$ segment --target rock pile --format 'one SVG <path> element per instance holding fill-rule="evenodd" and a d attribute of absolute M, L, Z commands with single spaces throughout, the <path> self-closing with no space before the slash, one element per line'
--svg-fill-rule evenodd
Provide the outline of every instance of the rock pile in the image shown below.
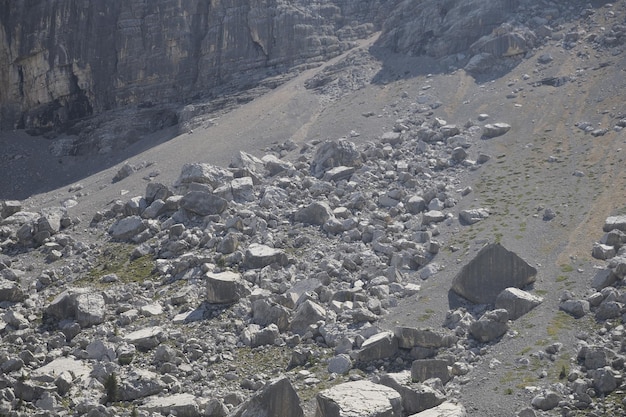
<path fill-rule="evenodd" d="M 149 181 L 144 195 L 116 201 L 94 214 L 88 231 L 106 238 L 87 243 L 88 235 L 75 233 L 80 226 L 61 208 L 47 208 L 38 213 L 23 212 L 18 201 L 2 203 L 2 251 L 17 256 L 25 252 L 44 257 L 50 268 L 31 272 L 23 264 L 2 256 L 0 295 L 6 308 L 2 323 L 3 340 L 25 343 L 21 352 L 3 350 L 3 412 L 16 411 L 20 401 L 32 410 L 98 415 L 123 414 L 119 401 L 132 404 L 143 415 L 162 413 L 197 416 L 298 414 L 299 402 L 289 391 L 315 388 L 321 377 L 305 369 L 313 362 L 323 360 L 330 380 L 339 385 L 318 395 L 319 415 L 347 415 L 338 392 L 358 393 L 373 390 L 371 413 L 414 414 L 442 404 L 447 398 L 445 385 L 470 371 L 466 349 L 485 340 L 483 333 L 498 333 L 487 340 L 500 336 L 508 318 L 507 310 L 495 310 L 494 322 L 489 314 L 477 321 L 460 310 L 452 313 L 445 329 L 399 327 L 393 332 L 379 330 L 377 320 L 402 299 L 420 292 L 419 280 L 430 279 L 439 269 L 431 264 L 442 244 L 435 240 L 442 222 L 456 222 L 452 209 L 468 193 L 459 187 L 458 173 L 482 166 L 471 157 L 473 141 L 480 140 L 480 127 L 469 124 L 462 128 L 426 113 L 411 112 L 378 140 L 358 147 L 347 139 L 307 144 L 295 163 L 271 153 L 260 159 L 240 151 L 228 169 L 201 163 L 185 164 L 174 186 Z M 235 364 L 246 353 L 261 355 L 267 349 L 290 357 L 276 382 L 264 373 L 243 376 Z M 380 368 L 391 372 L 375 381 L 363 381 L 360 371 Z M 524 310 L 518 298 L 501 301 L 513 316 Z M 68 371 L 44 367 L 61 360 Z M 21 381 L 23 374 L 41 376 Z"/>

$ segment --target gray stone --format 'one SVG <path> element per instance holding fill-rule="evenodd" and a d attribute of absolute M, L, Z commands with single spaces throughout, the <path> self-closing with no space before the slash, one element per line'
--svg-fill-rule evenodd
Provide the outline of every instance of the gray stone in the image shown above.
<path fill-rule="evenodd" d="M 326 319 L 327 312 L 322 306 L 310 300 L 306 300 L 301 304 L 298 307 L 292 319 L 290 326 L 291 330 L 296 334 L 303 335 L 308 331 L 310 326 L 318 322 Z"/>
<path fill-rule="evenodd" d="M 492 124 L 486 124 L 483 129 L 483 136 L 488 138 L 492 138 L 497 137 L 503 135 L 508 132 L 511 128 L 511 126 L 505 123 L 496 123 Z"/>
<path fill-rule="evenodd" d="M 451 373 L 446 360 L 436 359 L 421 359 L 413 361 L 411 369 L 411 377 L 414 382 L 423 382 L 432 378 L 439 378 L 444 385 L 451 379 Z"/>
<path fill-rule="evenodd" d="M 408 212 L 412 214 L 416 214 L 420 213 L 426 209 L 426 203 L 423 197 L 414 195 L 409 198 L 406 203 L 406 208 Z"/>
<path fill-rule="evenodd" d="M 271 324 L 263 328 L 256 324 L 251 324 L 241 333 L 241 339 L 244 344 L 253 348 L 265 345 L 273 345 L 276 339 L 279 337 L 280 333 L 278 328 L 275 324 Z"/>
<path fill-rule="evenodd" d="M 135 167 L 128 163 L 125 163 L 117 172 L 113 178 L 112 181 L 114 183 L 118 182 L 128 177 L 135 172 Z"/>
<path fill-rule="evenodd" d="M 595 369 L 589 372 L 589 374 L 593 381 L 593 385 L 596 390 L 601 394 L 605 394 L 609 393 L 613 391 L 618 387 L 619 383 L 613 370 L 610 366 L 609 366 L 598 369 Z"/>
<path fill-rule="evenodd" d="M 455 343 L 457 338 L 453 333 L 443 329 L 437 330 L 429 328 L 421 329 L 409 327 L 397 326 L 394 330 L 394 334 L 397 340 L 400 348 L 409 349 L 417 346 L 425 348 L 433 348 L 450 347 Z"/>
<path fill-rule="evenodd" d="M 77 294 L 73 300 L 76 320 L 82 328 L 103 323 L 105 319 L 105 301 L 102 294 L 95 292 L 88 292 L 90 293 Z"/>
<path fill-rule="evenodd" d="M 463 224 L 469 225 L 474 224 L 489 217 L 490 212 L 486 209 L 482 208 L 473 209 L 463 210 L 459 213 L 459 217 Z"/>
<path fill-rule="evenodd" d="M 293 164 L 287 161 L 282 160 L 275 156 L 270 154 L 263 156 L 262 161 L 265 165 L 265 167 L 271 176 L 274 176 L 289 170 L 294 169 Z"/>
<path fill-rule="evenodd" d="M 162 392 L 167 388 L 167 384 L 163 381 L 159 375 L 153 372 L 136 368 L 132 368 L 131 371 L 120 376 L 119 380 L 118 399 L 121 401 L 131 401 L 146 397 L 153 396 Z"/>
<path fill-rule="evenodd" d="M 410 416 L 408 417 L 466 417 L 467 413 L 465 407 L 461 404 L 449 402 L 445 402 L 432 408 Z"/>
<path fill-rule="evenodd" d="M 575 318 L 580 318 L 587 314 L 590 310 L 590 306 L 588 300 L 577 300 L 571 299 L 562 301 L 559 305 L 559 309 L 571 315 Z"/>
<path fill-rule="evenodd" d="M 602 269 L 598 270 L 593 279 L 591 285 L 591 287 L 599 291 L 607 287 L 613 286 L 617 281 L 618 277 L 612 270 L 607 268 Z"/>
<path fill-rule="evenodd" d="M 328 169 L 339 166 L 347 166 L 351 167 L 356 166 L 361 163 L 361 156 L 354 143 L 343 139 L 336 141 L 324 141 L 319 147 L 311 163 L 311 171 L 312 175 L 318 178 L 322 178 L 324 174 Z"/>
<path fill-rule="evenodd" d="M 236 302 L 241 298 L 250 294 L 250 291 L 239 273 L 229 271 L 225 271 L 220 273 L 207 272 L 205 275 L 206 289 L 206 301 L 213 304 L 231 304 Z"/>
<path fill-rule="evenodd" d="M 505 309 L 509 314 L 509 320 L 515 320 L 524 315 L 543 302 L 543 299 L 520 289 L 513 287 L 504 290 L 496 297 L 495 306 L 498 309 Z"/>
<path fill-rule="evenodd" d="M 452 286 L 453 291 L 472 302 L 479 304 L 487 304 L 494 303 L 497 296 L 505 289 L 511 287 L 522 288 L 534 282 L 537 270 L 514 253 L 495 243 L 483 247 L 472 261 L 465 265 L 455 277 Z"/>
<path fill-rule="evenodd" d="M 425 212 L 422 217 L 422 224 L 425 225 L 429 225 L 429 224 L 442 222 L 445 218 L 446 217 L 444 213 L 440 211 L 436 210 L 430 210 L 426 212 Z"/>
<path fill-rule="evenodd" d="M 445 401 L 446 397 L 444 390 L 437 387 L 432 387 L 426 384 L 418 383 L 414 383 L 411 376 L 411 371 L 406 370 L 398 373 L 385 374 L 380 377 L 380 384 L 387 386 L 394 389 L 401 395 L 404 414 L 408 415 L 420 412 L 437 406 L 441 404 Z"/>
<path fill-rule="evenodd" d="M 227 200 L 215 194 L 202 191 L 191 191 L 186 193 L 180 201 L 180 207 L 194 214 L 201 216 L 220 214 L 227 208 L 228 204 Z"/>
<path fill-rule="evenodd" d="M 331 388 L 324 390 L 317 394 L 317 407 L 315 417 L 402 417 L 402 402 L 400 394 L 394 389 L 367 381 L 362 380 L 339 384 Z"/>
<path fill-rule="evenodd" d="M 620 215 L 618 216 L 612 216 L 607 218 L 603 227 L 604 232 L 609 232 L 616 229 L 626 233 L 626 215 Z"/>
<path fill-rule="evenodd" d="M 600 321 L 604 320 L 613 319 L 621 316 L 624 309 L 624 305 L 616 301 L 604 300 L 599 306 L 595 312 L 595 318 Z"/>
<path fill-rule="evenodd" d="M 348 373 L 352 367 L 352 362 L 349 355 L 345 354 L 339 354 L 329 360 L 327 370 L 329 373 L 333 373 L 343 375 Z"/>
<path fill-rule="evenodd" d="M 394 355 L 398 352 L 398 341 L 391 332 L 380 332 L 370 337 L 364 341 L 358 353 L 359 361 L 367 362 L 379 359 L 388 358 Z"/>
<path fill-rule="evenodd" d="M 3 278 L 0 281 L 0 301 L 19 302 L 24 301 L 27 297 L 27 295 L 19 283 L 7 280 Z"/>
<path fill-rule="evenodd" d="M 109 233 L 113 239 L 119 240 L 123 241 L 128 240 L 140 233 L 144 231 L 147 227 L 142 218 L 138 216 L 134 215 L 134 216 L 125 217 L 115 222 L 109 229 Z"/>
<path fill-rule="evenodd" d="M 259 174 L 263 174 L 265 167 L 264 161 L 251 154 L 247 153 L 243 151 L 239 151 L 231 160 L 229 167 L 234 168 L 242 169 L 250 173 Z"/>
<path fill-rule="evenodd" d="M 243 403 L 230 413 L 228 417 L 267 417 L 278 416 L 303 417 L 304 413 L 300 404 L 300 400 L 294 388 L 288 378 L 284 377 L 279 379 L 271 381 L 259 392 Z"/>
<path fill-rule="evenodd" d="M 323 176 L 323 181 L 332 181 L 337 182 L 343 180 L 349 180 L 352 175 L 355 171 L 355 167 L 339 166 L 330 169 L 325 172 Z"/>
<path fill-rule="evenodd" d="M 290 315 L 289 310 L 284 306 L 270 302 L 268 299 L 257 299 L 252 304 L 252 319 L 254 323 L 264 326 L 271 324 L 275 324 L 281 332 L 288 329 Z"/>
<path fill-rule="evenodd" d="M 286 266 L 289 262 L 288 258 L 284 251 L 260 244 L 254 243 L 249 245 L 249 246 L 246 250 L 244 258 L 244 264 L 246 268 L 255 269 L 261 268 L 273 264 L 277 264 L 281 266 Z"/>
<path fill-rule="evenodd" d="M 307 206 L 300 209 L 294 214 L 294 220 L 299 223 L 309 224 L 314 225 L 322 225 L 332 217 L 334 217 L 332 210 L 329 205 L 325 202 L 313 202 Z"/>
<path fill-rule="evenodd" d="M 176 186 L 181 186 L 188 185 L 192 183 L 209 184 L 212 188 L 216 188 L 225 183 L 230 182 L 233 178 L 233 174 L 227 170 L 219 167 L 204 163 L 190 163 L 184 165 L 181 170 L 181 173 L 176 183 Z"/>
<path fill-rule="evenodd" d="M 148 399 L 141 405 L 141 409 L 151 413 L 156 413 L 164 415 L 174 415 L 178 417 L 197 417 L 201 416 L 197 398 L 194 395 L 186 393 L 180 393 L 162 397 L 154 396 Z"/>
<path fill-rule="evenodd" d="M 451 159 L 456 162 L 461 162 L 465 160 L 468 156 L 468 155 L 464 148 L 459 146 L 459 147 L 454 148 L 451 154 Z"/>
<path fill-rule="evenodd" d="M 561 398 L 556 392 L 552 391 L 545 391 L 532 398 L 531 403 L 532 406 L 543 411 L 547 411 L 557 407 L 561 399 Z"/>
<path fill-rule="evenodd" d="M 161 183 L 155 182 L 149 182 L 146 187 L 145 198 L 146 204 L 150 204 L 154 201 L 158 199 L 165 201 L 169 197 L 172 195 L 172 191 L 165 185 Z"/>
<path fill-rule="evenodd" d="M 497 309 L 483 314 L 480 319 L 470 324 L 469 329 L 470 334 L 479 342 L 486 343 L 496 339 L 504 335 L 508 331 L 509 327 L 508 323 L 509 317 L 507 310 L 503 309 Z"/>
<path fill-rule="evenodd" d="M 127 342 L 135 346 L 137 349 L 146 351 L 154 348 L 164 341 L 166 337 L 163 328 L 159 326 L 154 326 L 134 331 L 122 337 Z"/>
<path fill-rule="evenodd" d="M 612 258 L 616 255 L 616 249 L 612 246 L 606 245 L 599 243 L 594 243 L 592 251 L 592 256 L 597 259 L 606 260 Z"/>
<path fill-rule="evenodd" d="M 14 200 L 6 200 L 1 203 L 0 208 L 0 219 L 5 219 L 22 210 L 22 205 L 20 201 Z"/>

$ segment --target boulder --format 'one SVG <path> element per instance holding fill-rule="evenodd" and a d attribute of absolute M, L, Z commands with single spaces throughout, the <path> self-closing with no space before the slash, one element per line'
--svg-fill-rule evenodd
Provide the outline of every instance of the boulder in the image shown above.
<path fill-rule="evenodd" d="M 413 361 L 411 369 L 411 377 L 414 382 L 423 382 L 432 378 L 439 378 L 444 385 L 451 379 L 451 373 L 446 360 L 436 359 L 421 359 Z"/>
<path fill-rule="evenodd" d="M 280 331 L 285 331 L 289 326 L 290 311 L 282 305 L 274 303 L 267 299 L 263 298 L 253 301 L 252 306 L 252 319 L 253 323 L 263 326 L 266 326 L 270 324 L 275 324 Z"/>
<path fill-rule="evenodd" d="M 496 339 L 504 335 L 508 331 L 509 327 L 508 323 L 509 317 L 507 310 L 503 309 L 497 309 L 483 314 L 480 319 L 470 324 L 469 329 L 470 335 L 480 342 L 486 343 Z"/>
<path fill-rule="evenodd" d="M 206 301 L 212 304 L 231 304 L 236 302 L 242 297 L 249 295 L 250 291 L 239 273 L 229 271 L 225 271 L 220 273 L 207 272 L 205 275 L 206 289 Z"/>
<path fill-rule="evenodd" d="M 547 411 L 557 407 L 561 399 L 561 397 L 556 392 L 552 391 L 546 390 L 535 396 L 531 401 L 532 406 L 543 411 Z"/>
<path fill-rule="evenodd" d="M 445 402 L 435 407 L 410 416 L 408 417 L 467 417 L 467 412 L 463 405 L 455 403 L 449 402 Z"/>
<path fill-rule="evenodd" d="M 618 216 L 612 216 L 607 218 L 603 227 L 604 232 L 609 232 L 616 229 L 626 233 L 626 215 L 620 215 Z"/>
<path fill-rule="evenodd" d="M 75 319 L 81 327 L 87 327 L 98 324 L 103 323 L 105 316 L 105 301 L 102 294 L 85 289 L 69 289 L 58 295 L 46 308 L 45 313 L 59 320 Z"/>
<path fill-rule="evenodd" d="M 483 128 L 483 136 L 487 138 L 492 138 L 497 137 L 503 135 L 508 132 L 511 128 L 510 124 L 502 123 L 496 123 L 492 124 L 486 124 Z"/>
<path fill-rule="evenodd" d="M 496 297 L 495 306 L 498 309 L 503 309 L 507 310 L 510 320 L 515 320 L 527 313 L 544 301 L 540 298 L 518 288 L 511 287 L 504 290 Z"/>
<path fill-rule="evenodd" d="M 591 287 L 598 291 L 602 290 L 604 288 L 611 286 L 617 282 L 618 276 L 611 269 L 607 268 L 602 269 L 598 270 L 593 279 L 591 285 Z"/>
<path fill-rule="evenodd" d="M 420 412 L 437 406 L 445 401 L 446 395 L 440 382 L 432 387 L 426 384 L 412 382 L 411 371 L 406 370 L 398 373 L 385 374 L 380 377 L 379 383 L 394 389 L 401 395 L 403 408 L 404 413 L 408 415 Z"/>
<path fill-rule="evenodd" d="M 487 209 L 483 208 L 479 208 L 475 209 L 462 210 L 459 214 L 459 218 L 463 224 L 469 225 L 474 224 L 488 217 L 490 213 Z"/>
<path fill-rule="evenodd" d="M 169 197 L 172 195 L 172 191 L 165 185 L 161 183 L 157 182 L 149 182 L 146 187 L 145 196 L 144 196 L 146 204 L 149 205 L 154 201 L 158 199 L 165 201 Z"/>
<path fill-rule="evenodd" d="M 159 326 L 154 326 L 134 331 L 124 336 L 123 335 L 123 340 L 133 345 L 140 350 L 147 351 L 156 347 L 166 339 L 165 333 L 163 328 Z"/>
<path fill-rule="evenodd" d="M 319 147 L 311 163 L 311 174 L 318 178 L 322 178 L 325 172 L 333 167 L 344 166 L 353 167 L 358 165 L 361 161 L 361 155 L 354 143 L 343 139 L 336 141 L 324 141 Z"/>
<path fill-rule="evenodd" d="M 180 207 L 189 212 L 201 216 L 220 214 L 225 210 L 228 205 L 227 200 L 219 196 L 219 195 L 203 191 L 191 191 L 186 193 L 180 201 Z"/>
<path fill-rule="evenodd" d="M 278 416 L 303 417 L 304 413 L 301 407 L 299 398 L 293 386 L 287 377 L 283 377 L 269 383 L 259 392 L 243 403 L 230 413 L 228 417 L 271 417 Z"/>
<path fill-rule="evenodd" d="M 604 260 L 610 259 L 616 256 L 616 252 L 615 247 L 599 243 L 594 243 L 592 250 L 592 256 L 597 259 Z"/>
<path fill-rule="evenodd" d="M 294 168 L 290 162 L 282 160 L 275 156 L 270 154 L 263 156 L 262 161 L 265 165 L 265 167 L 269 173 L 270 176 L 274 176 L 286 171 L 288 171 Z"/>
<path fill-rule="evenodd" d="M 5 219 L 22 210 L 22 205 L 20 201 L 14 200 L 6 200 L 1 203 L 0 208 L 0 219 Z"/>
<path fill-rule="evenodd" d="M 241 339 L 244 344 L 253 348 L 265 345 L 273 345 L 275 341 L 280 335 L 279 329 L 275 324 L 271 324 L 263 328 L 256 324 L 251 324 L 241 333 Z"/>
<path fill-rule="evenodd" d="M 253 269 L 263 268 L 264 267 L 275 263 L 281 266 L 286 266 L 289 262 L 288 258 L 284 251 L 261 244 L 255 243 L 249 245 L 249 246 L 246 250 L 244 258 L 244 264 L 246 268 Z"/>
<path fill-rule="evenodd" d="M 341 180 L 349 180 L 352 175 L 355 171 L 355 167 L 339 166 L 327 170 L 323 176 L 323 181 L 332 181 L 337 182 Z"/>
<path fill-rule="evenodd" d="M 457 337 L 451 332 L 444 329 L 437 330 L 429 328 L 421 329 L 401 326 L 397 326 L 394 330 L 395 337 L 398 341 L 398 347 L 406 349 L 410 349 L 417 346 L 425 348 L 432 348 L 451 347 L 456 341 Z"/>
<path fill-rule="evenodd" d="M 298 307 L 294 315 L 290 326 L 292 331 L 297 334 L 303 335 L 310 330 L 310 326 L 318 322 L 326 319 L 327 312 L 322 306 L 310 300 L 306 300 L 301 304 Z"/>
<path fill-rule="evenodd" d="M 147 229 L 147 226 L 144 221 L 140 216 L 135 215 L 127 217 L 118 220 L 110 227 L 108 231 L 112 238 L 118 240 L 123 241 L 128 240 Z"/>
<path fill-rule="evenodd" d="M 154 396 L 146 400 L 140 408 L 150 413 L 154 413 L 164 415 L 174 415 L 178 417 L 197 417 L 201 416 L 198 400 L 194 395 L 186 393 L 180 393 L 162 397 Z"/>
<path fill-rule="evenodd" d="M 379 359 L 388 358 L 394 355 L 398 352 L 398 341 L 391 332 L 381 332 L 370 337 L 364 341 L 358 353 L 358 359 L 363 362 L 367 362 Z"/>
<path fill-rule="evenodd" d="M 588 301 L 584 300 L 569 299 L 562 301 L 559 305 L 559 309 L 569 314 L 575 318 L 580 318 L 589 313 L 590 309 L 590 305 Z"/>
<path fill-rule="evenodd" d="M 329 205 L 325 202 L 313 202 L 307 206 L 300 209 L 294 214 L 294 218 L 295 222 L 314 225 L 322 225 L 331 218 L 334 217 L 332 210 Z"/>
<path fill-rule="evenodd" d="M 219 167 L 204 163 L 188 163 L 182 167 L 180 176 L 176 182 L 177 187 L 188 185 L 194 183 L 207 184 L 214 188 L 216 188 L 225 183 L 233 179 L 233 174 L 227 170 Z"/>
<path fill-rule="evenodd" d="M 497 242 L 483 247 L 472 261 L 463 267 L 453 280 L 452 288 L 454 292 L 472 302 L 479 304 L 493 304 L 497 296 L 505 289 L 511 287 L 522 288 L 534 282 L 537 270 L 514 253 L 506 249 Z"/>
<path fill-rule="evenodd" d="M 333 373 L 343 375 L 348 373 L 352 367 L 352 361 L 349 355 L 345 354 L 339 354 L 329 360 L 327 369 L 329 373 Z"/>
<path fill-rule="evenodd" d="M 120 376 L 118 394 L 117 399 L 120 401 L 131 401 L 146 397 L 153 396 L 162 392 L 167 388 L 167 384 L 162 380 L 159 374 L 146 370 L 135 368 L 131 368 L 131 371 Z"/>
<path fill-rule="evenodd" d="M 21 285 L 17 282 L 10 281 L 2 278 L 0 280 L 0 302 L 4 301 L 15 302 L 19 302 L 24 301 L 27 297 L 27 293 L 22 289 Z"/>
<path fill-rule="evenodd" d="M 422 217 L 422 224 L 424 225 L 428 225 L 432 223 L 438 223 L 443 221 L 446 217 L 444 213 L 438 210 L 430 210 L 426 212 L 425 212 Z"/>
<path fill-rule="evenodd" d="M 365 380 L 343 383 L 325 390 L 317 394 L 317 407 L 315 417 L 402 417 L 402 400 L 400 394 L 393 389 L 383 385 L 373 383 Z"/>

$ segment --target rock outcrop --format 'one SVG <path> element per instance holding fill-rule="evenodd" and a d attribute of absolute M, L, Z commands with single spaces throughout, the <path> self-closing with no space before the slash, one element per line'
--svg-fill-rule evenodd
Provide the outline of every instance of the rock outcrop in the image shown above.
<path fill-rule="evenodd" d="M 236 0 L 212 3 L 197 0 L 181 3 L 177 1 L 153 2 L 115 0 L 104 3 L 62 1 L 58 2 L 7 2 L 0 13 L 0 129 L 28 128 L 41 131 L 66 128 L 83 118 L 102 111 L 129 105 L 149 109 L 156 105 L 149 113 L 152 124 L 175 123 L 178 117 L 170 109 L 157 105 L 169 102 L 183 102 L 215 94 L 218 90 L 253 88 L 264 77 L 277 75 L 292 67 L 329 58 L 351 47 L 351 41 L 372 33 L 377 27 L 379 2 L 356 3 L 343 1 L 325 1 L 312 5 L 307 2 L 251 2 Z"/>

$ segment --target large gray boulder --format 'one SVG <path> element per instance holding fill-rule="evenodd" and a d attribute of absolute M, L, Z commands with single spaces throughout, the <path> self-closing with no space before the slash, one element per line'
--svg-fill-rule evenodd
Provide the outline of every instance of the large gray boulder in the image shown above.
<path fill-rule="evenodd" d="M 515 320 L 524 315 L 543 302 L 542 298 L 531 294 L 520 289 L 512 287 L 504 290 L 496 297 L 495 306 L 498 309 L 505 309 L 509 314 L 509 320 Z"/>
<path fill-rule="evenodd" d="M 454 292 L 472 302 L 479 304 L 489 304 L 494 303 L 497 296 L 505 289 L 511 287 L 522 288 L 534 282 L 538 271 L 517 255 L 495 242 L 482 248 L 473 260 L 463 267 L 453 280 L 452 288 Z"/>
<path fill-rule="evenodd" d="M 293 386 L 287 377 L 283 377 L 269 383 L 259 392 L 243 403 L 228 415 L 230 417 L 272 417 L 279 416 L 302 417 L 304 414 L 300 404 L 300 400 Z"/>
<path fill-rule="evenodd" d="M 134 345 L 138 350 L 147 351 L 156 347 L 166 340 L 165 330 L 159 326 L 153 326 L 134 331 L 123 336 L 123 340 L 130 344 Z"/>
<path fill-rule="evenodd" d="M 370 337 L 364 341 L 358 353 L 359 361 L 366 362 L 390 357 L 394 355 L 398 352 L 398 341 L 391 332 L 381 332 Z"/>
<path fill-rule="evenodd" d="M 216 194 L 202 191 L 191 191 L 186 193 L 180 201 L 180 207 L 194 214 L 201 216 L 220 214 L 227 208 L 228 204 L 227 200 Z"/>
<path fill-rule="evenodd" d="M 361 155 L 353 142 L 342 139 L 335 141 L 324 141 L 319 147 L 311 163 L 311 171 L 312 175 L 318 178 L 322 178 L 325 172 L 329 169 L 334 167 L 343 166 L 353 167 L 361 163 Z"/>
<path fill-rule="evenodd" d="M 167 384 L 162 380 L 160 375 L 154 372 L 142 369 L 132 368 L 130 371 L 120 376 L 118 395 L 118 400 L 123 401 L 131 401 L 155 395 L 161 393 L 167 388 Z"/>
<path fill-rule="evenodd" d="M 611 216 L 606 219 L 603 228 L 604 232 L 609 232 L 616 229 L 626 233 L 626 215 L 619 215 L 617 216 Z"/>
<path fill-rule="evenodd" d="M 420 359 L 413 361 L 411 369 L 411 376 L 413 381 L 418 382 L 423 382 L 432 378 L 439 378 L 444 385 L 451 379 L 451 373 L 446 360 L 438 359 Z"/>
<path fill-rule="evenodd" d="M 140 216 L 135 215 L 127 217 L 118 220 L 110 227 L 108 231 L 112 238 L 121 241 L 128 240 L 145 230 L 147 226 L 143 219 Z"/>
<path fill-rule="evenodd" d="M 87 289 L 69 289 L 56 296 L 50 304 L 46 308 L 45 313 L 59 320 L 66 320 L 73 319 L 77 321 L 82 328 L 98 324 L 103 323 L 105 318 L 105 302 L 104 297 L 100 293 Z"/>
<path fill-rule="evenodd" d="M 329 205 L 325 202 L 313 202 L 307 206 L 300 209 L 294 214 L 294 220 L 299 223 L 309 224 L 314 225 L 322 225 L 331 218 L 334 217 L 332 210 Z"/>
<path fill-rule="evenodd" d="M 207 184 L 214 188 L 215 188 L 233 179 L 233 173 L 223 168 L 204 163 L 188 163 L 182 167 L 180 176 L 176 182 L 176 187 L 185 186 L 194 183 Z"/>
<path fill-rule="evenodd" d="M 283 250 L 273 248 L 262 244 L 254 243 L 249 245 L 249 246 L 246 250 L 244 258 L 244 264 L 247 268 L 254 269 L 262 268 L 272 264 L 277 264 L 281 266 L 285 266 L 289 263 L 289 259 Z"/>
<path fill-rule="evenodd" d="M 411 417 L 466 417 L 467 413 L 465 407 L 461 404 L 450 402 L 445 402 L 435 407 L 410 416 Z"/>
<path fill-rule="evenodd" d="M 394 334 L 397 340 L 400 348 L 409 349 L 414 347 L 433 348 L 450 347 L 456 342 L 457 338 L 452 332 L 444 329 L 434 330 L 436 329 L 427 328 L 421 329 L 403 326 L 397 326 L 394 330 Z"/>
<path fill-rule="evenodd" d="M 497 137 L 503 135 L 508 132 L 512 127 L 508 124 L 499 122 L 492 124 L 486 124 L 483 128 L 483 136 L 487 138 L 492 138 Z"/>
<path fill-rule="evenodd" d="M 404 413 L 409 415 L 423 411 L 437 406 L 446 400 L 446 395 L 440 383 L 438 387 L 420 383 L 413 382 L 411 371 L 406 370 L 398 373 L 386 374 L 380 377 L 380 384 L 390 387 L 397 391 L 401 396 Z"/>
<path fill-rule="evenodd" d="M 161 397 L 155 396 L 148 399 L 141 405 L 141 409 L 152 413 L 157 413 L 163 415 L 174 415 L 178 417 L 197 417 L 201 416 L 198 400 L 194 395 L 187 393 L 179 393 Z"/>
<path fill-rule="evenodd" d="M 322 320 L 326 320 L 327 313 L 324 307 L 310 300 L 306 300 L 301 304 L 298 307 L 292 319 L 291 325 L 290 325 L 292 332 L 303 336 L 309 330 L 310 326 Z"/>
<path fill-rule="evenodd" d="M 325 390 L 317 394 L 317 407 L 315 417 L 402 417 L 402 400 L 400 394 L 395 390 L 386 386 L 363 380 L 340 384 Z"/>
<path fill-rule="evenodd" d="M 23 289 L 20 283 L 0 278 L 0 302 L 4 301 L 15 302 L 19 302 L 24 301 L 27 297 L 27 293 Z"/>
<path fill-rule="evenodd" d="M 486 313 L 478 320 L 469 325 L 469 333 L 479 342 L 486 343 L 496 339 L 504 335 L 508 331 L 509 327 L 508 323 L 509 317 L 507 310 L 503 309 L 495 309 L 497 310 L 490 311 Z"/>
<path fill-rule="evenodd" d="M 205 274 L 206 290 L 206 301 L 213 304 L 229 304 L 237 302 L 241 298 L 250 294 L 250 291 L 239 273 L 237 273 L 230 271 L 226 271 L 218 273 L 208 272 Z"/>

